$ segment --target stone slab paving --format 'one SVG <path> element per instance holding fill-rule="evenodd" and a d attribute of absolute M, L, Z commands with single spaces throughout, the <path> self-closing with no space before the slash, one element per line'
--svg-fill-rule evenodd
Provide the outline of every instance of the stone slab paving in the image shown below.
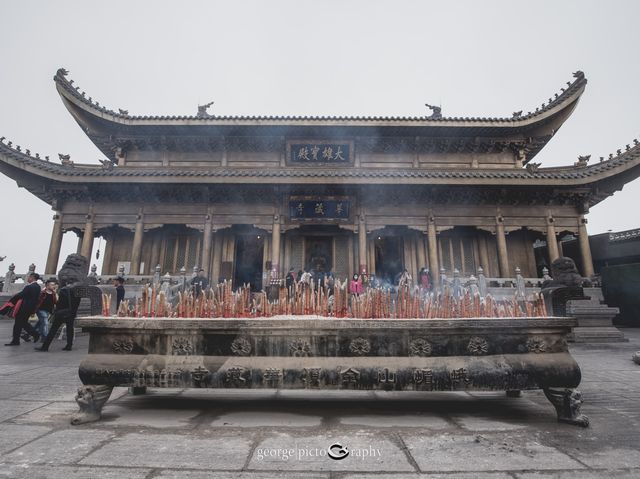
<path fill-rule="evenodd" d="M 40 426 L 32 426 L 4 423 L 0 425 L 0 454 L 7 453 L 50 432 L 51 428 Z"/>
<path fill-rule="evenodd" d="M 581 463 L 552 447 L 546 446 L 526 434 L 492 435 L 442 434 L 429 436 L 403 435 L 403 440 L 422 471 L 499 471 L 534 469 L 540 470 L 573 469 L 587 468 Z"/>
<path fill-rule="evenodd" d="M 254 439 L 250 436 L 242 436 L 231 434 L 218 434 L 205 438 L 183 434 L 172 434 L 132 433 L 120 436 L 84 458 L 79 463 L 84 465 L 115 466 L 125 464 L 136 467 L 165 468 L 182 468 L 210 470 L 240 470 L 244 465 Z"/>
<path fill-rule="evenodd" d="M 572 353 L 582 368 L 583 412 L 591 417 L 591 428 L 585 429 L 557 423 L 554 410 L 540 391 L 524 392 L 522 398 L 506 398 L 503 394 L 475 392 L 427 393 L 252 390 L 151 390 L 144 396 L 129 396 L 125 388 L 116 388 L 104 410 L 104 421 L 77 427 L 69 425 L 70 415 L 78 409 L 73 399 L 79 383 L 77 368 L 87 350 L 88 335 L 78 335 L 72 352 L 63 352 L 64 341 L 56 341 L 48 354 L 34 352 L 32 343 L 0 349 L 0 479 L 77 479 L 89 477 L 128 479 L 182 478 L 299 479 L 410 479 L 586 479 L 605 478 L 627 479 L 640 477 L 640 367 L 629 359 L 640 346 L 640 330 L 624 330 L 629 343 L 572 345 Z M 336 441 L 349 448 L 349 457 L 336 461 L 321 455 Z M 0 333 L 9 338 L 12 322 L 0 318 Z M 284 449 L 295 451 L 286 460 L 281 456 Z M 364 455 L 364 451 L 380 450 L 380 455 Z"/>

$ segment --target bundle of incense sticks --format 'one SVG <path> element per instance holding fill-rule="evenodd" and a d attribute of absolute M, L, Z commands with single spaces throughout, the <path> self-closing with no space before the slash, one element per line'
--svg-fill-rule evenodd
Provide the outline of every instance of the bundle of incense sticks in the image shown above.
<path fill-rule="evenodd" d="M 102 315 L 105 316 L 110 316 L 111 314 L 110 308 L 111 306 L 111 294 L 107 294 L 103 293 L 102 296 Z"/>

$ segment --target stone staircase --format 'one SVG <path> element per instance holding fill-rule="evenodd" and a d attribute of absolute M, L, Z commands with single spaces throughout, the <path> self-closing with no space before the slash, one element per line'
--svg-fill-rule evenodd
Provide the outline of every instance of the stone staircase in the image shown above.
<path fill-rule="evenodd" d="M 616 342 L 628 341 L 620 330 L 613 325 L 612 320 L 619 312 L 619 308 L 609 307 L 604 303 L 604 299 L 601 288 L 584 288 L 584 294 L 590 299 L 582 300 L 572 300 L 567 302 L 567 315 L 577 318 L 578 326 L 574 327 L 568 338 L 569 341 L 581 343 L 593 343 Z"/>

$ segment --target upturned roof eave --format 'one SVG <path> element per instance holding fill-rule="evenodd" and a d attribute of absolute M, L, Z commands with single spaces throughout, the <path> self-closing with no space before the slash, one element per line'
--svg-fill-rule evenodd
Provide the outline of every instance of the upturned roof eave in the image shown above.
<path fill-rule="evenodd" d="M 489 129 L 508 135 L 521 130 L 530 130 L 554 117 L 567 108 L 574 107 L 584 91 L 587 81 L 581 72 L 565 91 L 541 110 L 518 118 L 481 118 L 469 117 L 465 118 L 449 117 L 434 119 L 427 117 L 311 117 L 289 116 L 214 116 L 208 117 L 186 116 L 136 116 L 118 113 L 101 106 L 79 93 L 59 70 L 54 78 L 57 90 L 61 96 L 74 106 L 68 110 L 81 125 L 84 120 L 78 116 L 76 108 L 85 113 L 112 125 L 114 132 L 124 129 L 136 131 L 149 127 L 212 127 L 295 127 L 394 128 L 402 127 L 436 131 L 444 129 L 458 129 L 462 130 Z"/>

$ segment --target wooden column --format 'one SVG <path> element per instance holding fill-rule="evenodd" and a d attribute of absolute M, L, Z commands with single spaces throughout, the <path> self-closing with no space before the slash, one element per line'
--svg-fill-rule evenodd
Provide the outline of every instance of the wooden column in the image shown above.
<path fill-rule="evenodd" d="M 593 263 L 592 258 L 586 226 L 587 220 L 584 216 L 580 216 L 578 222 L 579 220 L 579 245 L 581 257 L 583 268 L 583 275 L 586 277 L 590 277 L 594 275 Z"/>
<path fill-rule="evenodd" d="M 359 263 L 359 274 L 368 274 L 367 263 L 367 246 L 366 227 L 365 218 L 363 214 L 361 214 L 359 220 L 359 231 L 358 229 L 359 237 L 358 249 Z"/>
<path fill-rule="evenodd" d="M 93 215 L 91 211 L 86 217 L 86 222 L 82 242 L 81 250 L 80 254 L 89 260 L 89 263 L 91 260 L 91 255 L 93 246 L 94 234 L 94 230 Z"/>
<path fill-rule="evenodd" d="M 547 219 L 547 242 L 549 258 L 549 265 L 560 256 L 559 252 L 554 223 L 554 219 L 551 215 Z"/>
<path fill-rule="evenodd" d="M 161 243 L 160 236 L 155 232 L 152 237 L 153 237 L 152 242 L 150 260 L 150 273 L 152 267 L 155 273 L 155 267 L 159 265 L 160 261 L 160 257 Z"/>
<path fill-rule="evenodd" d="M 490 274 L 489 260 L 487 244 L 485 233 L 481 230 L 477 230 L 478 246 L 479 260 L 480 258 L 480 265 L 483 269 L 486 276 Z"/>
<path fill-rule="evenodd" d="M 432 280 L 435 285 L 439 285 L 439 277 L 440 271 L 438 259 L 438 250 L 435 217 L 431 216 L 428 218 L 427 233 L 429 266 Z"/>
<path fill-rule="evenodd" d="M 504 224 L 504 220 L 502 216 L 496 216 L 496 239 L 497 243 L 498 257 L 499 269 L 500 277 L 505 278 L 510 277 L 508 257 L 505 233 Z"/>
<path fill-rule="evenodd" d="M 280 216 L 276 213 L 273 218 L 272 234 L 271 245 L 271 272 L 270 277 L 276 279 L 281 277 L 280 268 L 280 253 L 281 237 Z"/>
<path fill-rule="evenodd" d="M 368 258 L 369 274 L 376 274 L 375 247 L 375 241 L 373 237 L 369 238 L 367 243 L 368 253 Z"/>
<path fill-rule="evenodd" d="M 76 250 L 76 254 L 81 254 L 82 250 L 83 239 L 83 235 L 82 232 L 78 232 L 77 246 Z"/>
<path fill-rule="evenodd" d="M 132 248 L 131 260 L 130 275 L 136 275 L 140 274 L 140 268 L 141 256 L 142 244 L 144 232 L 144 221 L 142 211 L 137 216 Z"/>
<path fill-rule="evenodd" d="M 103 237 L 105 241 L 105 249 L 101 271 L 102 275 L 112 274 L 112 271 L 110 267 L 111 262 L 113 253 L 114 238 L 113 234 L 106 234 L 108 235 Z"/>
<path fill-rule="evenodd" d="M 211 261 L 212 235 L 212 225 L 211 214 L 207 214 L 205 220 L 203 235 L 202 252 L 202 256 L 200 268 L 205 269 L 205 276 L 209 277 Z"/>
<path fill-rule="evenodd" d="M 426 262 L 424 242 L 424 233 L 416 233 L 415 240 L 417 256 L 418 265 L 417 266 L 419 272 L 421 268 L 426 267 Z"/>
<path fill-rule="evenodd" d="M 59 259 L 63 234 L 62 223 L 62 217 L 60 213 L 56 213 L 53 217 L 54 222 L 45 270 L 45 274 L 56 274 L 56 270 Z"/>

